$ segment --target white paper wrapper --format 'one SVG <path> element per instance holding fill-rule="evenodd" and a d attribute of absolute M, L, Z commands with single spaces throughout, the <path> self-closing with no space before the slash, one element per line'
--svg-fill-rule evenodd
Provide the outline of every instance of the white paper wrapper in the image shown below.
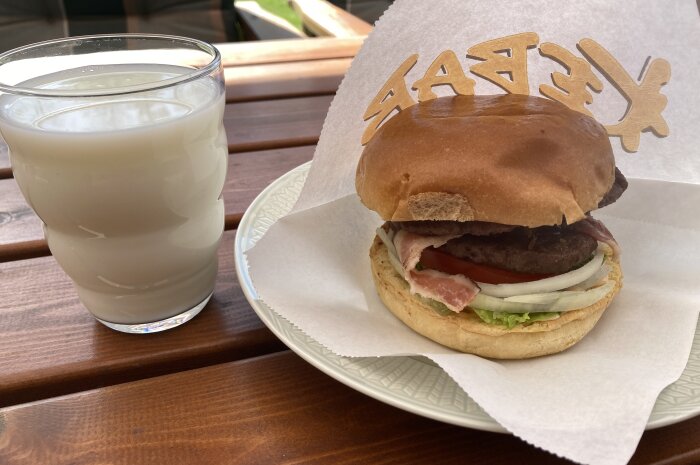
<path fill-rule="evenodd" d="M 583 464 L 625 464 L 634 452 L 658 393 L 679 377 L 687 361 L 700 309 L 700 275 L 697 264 L 700 254 L 700 156 L 695 142 L 700 103 L 694 80 L 698 73 L 697 51 L 689 46 L 700 42 L 696 2 L 598 2 L 398 0 L 379 22 L 357 57 L 331 106 L 306 184 L 293 213 L 276 223 L 248 254 L 251 278 L 262 301 L 336 354 L 347 356 L 377 356 L 421 354 L 435 361 L 500 424 L 519 437 L 543 449 Z M 538 32 L 541 42 L 555 42 L 576 53 L 575 43 L 588 36 L 607 48 L 635 78 L 649 56 L 666 58 L 672 65 L 672 79 L 662 90 L 669 102 L 663 113 L 672 133 L 664 139 L 643 132 L 639 151 L 632 155 L 621 150 L 618 139 L 612 139 L 618 165 L 631 181 L 629 189 L 617 203 L 596 213 L 615 235 L 623 250 L 624 288 L 594 330 L 583 341 L 564 353 L 527 361 L 495 361 L 457 353 L 418 336 L 392 316 L 379 301 L 372 282 L 367 252 L 380 218 L 362 206 L 354 193 L 354 170 L 362 149 L 360 142 L 365 108 L 393 71 L 409 54 L 418 53 L 421 59 L 405 80 L 412 84 L 440 52 L 449 48 L 462 57 L 469 46 L 495 38 L 526 31 Z M 603 78 L 606 88 L 595 96 L 591 112 L 606 125 L 624 115 L 626 104 Z M 562 68 L 533 51 L 529 53 L 530 93 L 536 96 L 539 83 L 550 83 L 549 74 Z M 477 93 L 498 93 L 497 88 L 474 75 Z M 449 94 L 449 90 L 436 87 L 437 94 Z"/>

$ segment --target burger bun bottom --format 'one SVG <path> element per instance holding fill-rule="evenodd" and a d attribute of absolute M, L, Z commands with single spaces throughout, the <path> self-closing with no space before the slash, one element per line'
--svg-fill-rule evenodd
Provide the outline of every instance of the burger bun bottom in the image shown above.
<path fill-rule="evenodd" d="M 470 308 L 452 315 L 442 316 L 420 297 L 410 293 L 408 283 L 399 275 L 391 264 L 386 246 L 376 236 L 370 250 L 372 275 L 380 298 L 388 309 L 404 323 L 418 333 L 438 343 L 459 351 L 496 359 L 523 359 L 558 353 L 572 346 L 584 337 L 595 325 L 622 285 L 622 273 L 618 262 L 610 260 L 611 270 L 607 277 L 615 282 L 614 288 L 600 300 L 588 307 L 561 313 L 560 318 L 524 325 L 520 324 L 510 330 L 503 326 L 484 323 Z"/>

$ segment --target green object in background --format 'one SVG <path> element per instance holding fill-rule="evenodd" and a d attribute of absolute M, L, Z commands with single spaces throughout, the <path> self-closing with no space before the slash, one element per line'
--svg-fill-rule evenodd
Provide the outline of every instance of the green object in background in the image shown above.
<path fill-rule="evenodd" d="M 260 7 L 281 18 L 286 20 L 296 28 L 302 31 L 302 21 L 293 9 L 288 4 L 287 0 L 255 0 Z"/>

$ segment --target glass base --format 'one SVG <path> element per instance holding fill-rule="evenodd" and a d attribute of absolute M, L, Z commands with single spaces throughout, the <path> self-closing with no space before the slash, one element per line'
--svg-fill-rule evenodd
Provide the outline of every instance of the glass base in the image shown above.
<path fill-rule="evenodd" d="M 194 307 L 177 315 L 155 322 L 135 324 L 121 324 L 106 321 L 96 318 L 100 322 L 106 326 L 114 330 L 126 333 L 137 334 L 142 334 L 160 332 L 180 326 L 193 318 L 201 311 L 211 298 L 212 294 L 210 294 L 205 299 Z"/>

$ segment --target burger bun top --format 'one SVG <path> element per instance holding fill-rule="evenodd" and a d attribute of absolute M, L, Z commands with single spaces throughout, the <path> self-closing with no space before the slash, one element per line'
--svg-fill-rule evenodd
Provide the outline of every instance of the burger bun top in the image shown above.
<path fill-rule="evenodd" d="M 595 208 L 614 183 L 615 161 L 605 128 L 591 117 L 575 111 L 556 101 L 532 96 L 508 94 L 495 95 L 443 97 L 420 103 L 401 111 L 383 124 L 366 146 L 357 167 L 356 188 L 362 202 L 388 221 L 442 220 L 463 221 L 480 221 L 531 227 L 560 224 L 564 221 L 571 224 L 584 218 L 587 213 Z"/>

